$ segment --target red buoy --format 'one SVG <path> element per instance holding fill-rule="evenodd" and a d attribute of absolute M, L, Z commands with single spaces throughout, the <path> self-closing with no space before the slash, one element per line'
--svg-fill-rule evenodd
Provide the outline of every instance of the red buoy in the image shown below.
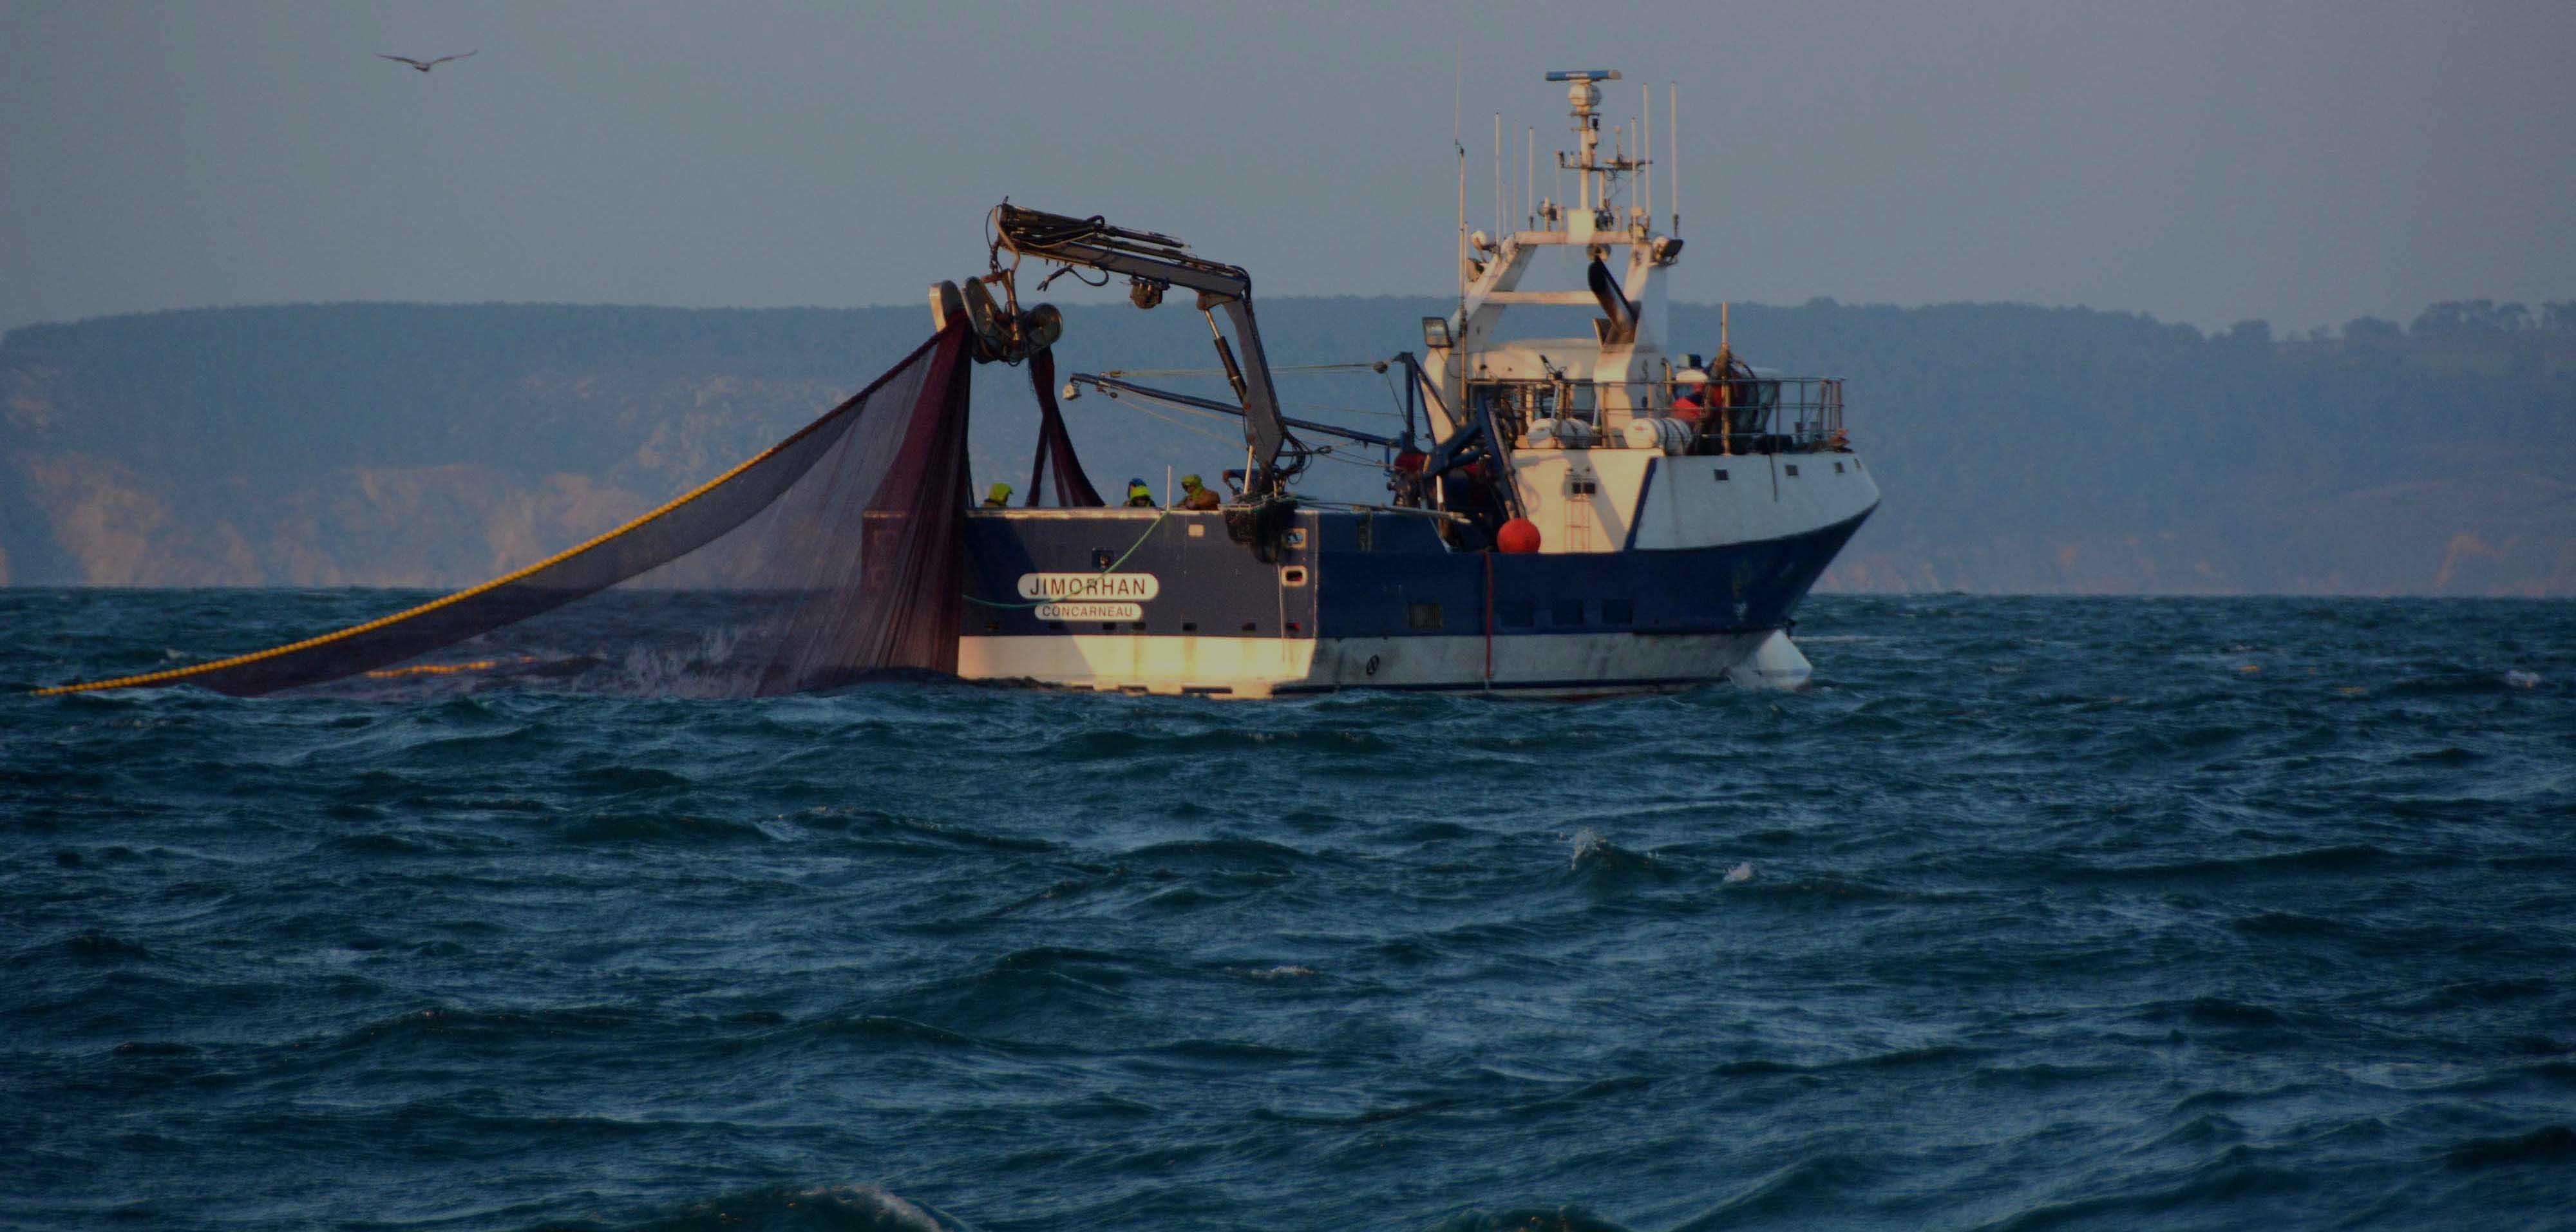
<path fill-rule="evenodd" d="M 1537 553 L 1540 549 L 1542 539 L 1540 530 L 1534 523 L 1525 518 L 1513 518 L 1503 524 L 1497 535 L 1497 548 L 1504 553 L 1519 554 Z"/>

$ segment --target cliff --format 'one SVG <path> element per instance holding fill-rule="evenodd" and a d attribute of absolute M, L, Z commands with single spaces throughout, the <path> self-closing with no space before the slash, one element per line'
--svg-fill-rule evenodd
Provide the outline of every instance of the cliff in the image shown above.
<path fill-rule="evenodd" d="M 636 514 L 787 433 L 904 354 L 926 334 L 925 308 L 706 311 L 562 306 L 364 304 L 181 311 L 24 328 L 0 338 L 0 582 L 23 585 L 460 585 L 521 564 Z M 2258 323 L 2214 336 L 2129 314 L 2009 305 L 1852 307 L 1819 300 L 1799 307 L 1736 306 L 1732 341 L 1757 364 L 1849 378 L 1850 424 L 1886 491 L 1886 505 L 1827 578 L 1832 589 L 2105 592 L 2576 595 L 2576 372 L 2559 329 L 2491 337 L 2389 335 L 2276 343 Z M 1092 398 L 1067 407 L 1077 441 L 1103 490 L 1135 474 L 1161 488 L 1167 467 L 1212 473 L 1234 461 L 1231 425 L 1172 423 Z M 1441 301 L 1386 298 L 1264 301 L 1262 323 L 1276 363 L 1376 359 L 1406 345 Z M 1188 311 L 1085 307 L 1068 313 L 1066 369 L 1206 365 L 1204 330 Z M 1034 416 L 1019 372 L 980 369 L 974 450 L 979 480 L 1025 483 Z M 1282 379 L 1295 415 L 1388 409 L 1384 379 L 1367 374 Z M 1676 309 L 1677 350 L 1715 350 L 1715 308 Z M 1317 466 L 1325 491 L 1358 498 L 1374 491 L 1365 468 Z"/>

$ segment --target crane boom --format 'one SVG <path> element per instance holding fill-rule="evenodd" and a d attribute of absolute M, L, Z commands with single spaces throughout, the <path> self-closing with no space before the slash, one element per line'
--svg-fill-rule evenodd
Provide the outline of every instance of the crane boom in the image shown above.
<path fill-rule="evenodd" d="M 1135 284 L 1132 299 L 1145 308 L 1158 302 L 1163 288 L 1176 285 L 1198 292 L 1198 307 L 1208 318 L 1217 350 L 1240 404 L 1250 456 L 1245 491 L 1249 500 L 1284 495 L 1284 481 L 1302 467 L 1306 452 L 1290 433 L 1279 407 L 1254 314 L 1249 274 L 1241 268 L 1194 256 L 1176 237 L 1110 226 L 1099 217 L 1075 218 L 1005 204 L 994 212 L 998 246 L 1015 254 L 1129 277 Z M 1222 308 L 1236 335 L 1232 346 L 1216 323 L 1216 311 Z M 1281 454 L 1291 459 L 1283 468 Z"/>

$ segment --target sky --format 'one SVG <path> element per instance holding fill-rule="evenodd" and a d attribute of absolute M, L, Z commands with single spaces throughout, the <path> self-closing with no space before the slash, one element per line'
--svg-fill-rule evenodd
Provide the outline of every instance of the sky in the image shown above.
<path fill-rule="evenodd" d="M 2288 334 L 2370 313 L 2403 321 L 2435 299 L 2576 300 L 2576 4 L 2279 0 L 1873 4 L 1125 4 L 531 3 L 309 4 L 0 0 L 0 327 L 171 307 L 348 300 L 763 306 L 916 303 L 930 283 L 982 271 L 984 214 L 999 199 L 1169 232 L 1251 270 L 1262 294 L 1439 294 L 1451 289 L 1458 188 L 1453 132 L 1464 128 L 1471 225 L 1492 225 L 1493 122 L 1564 145 L 1565 94 L 1540 78 L 1551 67 L 1616 67 L 1605 124 L 1626 122 L 1655 82 L 1657 157 L 1668 140 L 1661 85 L 1679 85 L 1678 165 L 1657 168 L 1660 216 L 1677 181 L 1687 255 L 1671 282 L 1682 301 L 2025 302 L 2136 311 L 2210 328 L 2259 317 Z M 375 55 L 477 54 L 424 75 Z"/>

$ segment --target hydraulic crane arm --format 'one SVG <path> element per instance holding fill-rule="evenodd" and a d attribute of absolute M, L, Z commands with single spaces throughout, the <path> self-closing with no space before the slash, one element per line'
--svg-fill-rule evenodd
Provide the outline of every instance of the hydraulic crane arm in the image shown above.
<path fill-rule="evenodd" d="M 1180 240 L 1166 235 L 1108 226 L 1100 217 L 1073 218 L 1004 204 L 995 209 L 996 247 L 1023 256 L 1125 276 L 1132 280 L 1131 299 L 1141 307 L 1154 307 L 1168 285 L 1197 291 L 1199 309 L 1208 316 L 1215 346 L 1240 404 L 1250 456 L 1245 496 L 1254 500 L 1284 494 L 1284 482 L 1304 466 L 1305 450 L 1290 433 L 1279 407 L 1254 315 L 1249 275 L 1244 269 L 1191 255 Z M 1215 312 L 1222 308 L 1235 330 L 1232 346 L 1216 323 Z"/>

